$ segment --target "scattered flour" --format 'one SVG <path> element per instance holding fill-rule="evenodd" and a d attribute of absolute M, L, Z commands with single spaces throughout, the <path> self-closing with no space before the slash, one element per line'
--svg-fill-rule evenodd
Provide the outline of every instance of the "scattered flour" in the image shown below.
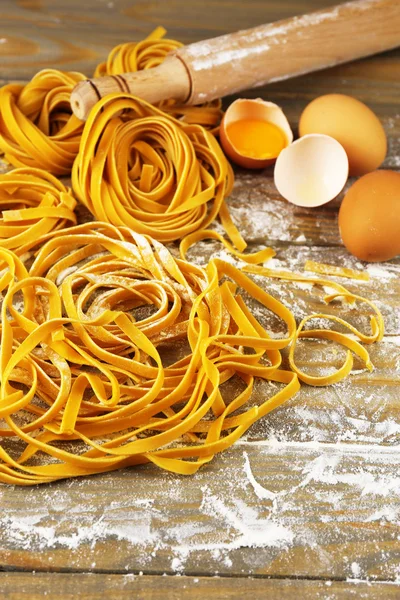
<path fill-rule="evenodd" d="M 400 506 L 398 502 L 400 487 L 398 449 L 393 447 L 346 444 L 280 442 L 273 438 L 258 443 L 258 451 L 254 452 L 254 443 L 239 440 L 237 448 L 221 456 L 219 466 L 211 479 L 206 468 L 194 476 L 193 485 L 187 486 L 187 478 L 161 473 L 152 478 L 152 473 L 132 471 L 121 474 L 125 480 L 116 481 L 107 475 L 115 499 L 111 504 L 101 498 L 101 478 L 61 483 L 47 489 L 27 491 L 25 512 L 22 517 L 18 501 L 15 508 L 8 498 L 0 518 L 4 555 L 18 548 L 22 551 L 38 552 L 43 558 L 44 564 L 54 556 L 46 551 L 56 548 L 68 549 L 72 566 L 75 559 L 82 565 L 82 551 L 89 570 L 104 569 L 103 541 L 112 538 L 118 541 L 120 556 L 126 556 L 126 570 L 147 570 L 163 561 L 177 574 L 196 572 L 196 564 L 202 564 L 205 556 L 215 573 L 228 572 L 237 565 L 238 556 L 248 573 L 254 572 L 274 556 L 291 551 L 295 548 L 316 552 L 323 564 L 330 565 L 332 558 L 326 545 L 332 542 L 333 528 L 347 522 L 349 511 L 354 513 L 353 535 L 357 528 L 364 532 L 366 523 L 392 523 L 394 535 L 400 523 Z M 267 461 L 278 466 L 280 477 L 274 477 L 274 492 L 264 486 L 269 481 L 262 475 L 255 478 L 253 468 L 260 453 L 267 453 Z M 352 553 L 349 575 L 355 579 L 368 576 L 362 565 L 362 540 L 359 551 Z M 126 496 L 126 488 L 140 482 L 134 497 Z M 11 497 L 16 491 L 6 487 L 1 494 Z M 384 498 L 385 504 L 376 505 L 374 498 Z M 198 516 L 193 520 L 193 508 Z"/>
<path fill-rule="evenodd" d="M 352 574 L 354 578 L 359 578 L 359 577 L 361 574 L 361 570 L 360 565 L 356 562 L 352 562 L 351 564 L 351 568 Z"/>
<path fill-rule="evenodd" d="M 275 494 L 271 492 L 267 489 L 260 485 L 256 480 L 252 472 L 249 460 L 248 454 L 244 451 L 243 455 L 245 459 L 245 471 L 246 475 L 254 490 L 258 498 L 262 500 L 267 499 L 271 500 L 275 499 Z"/>
<path fill-rule="evenodd" d="M 375 278 L 378 279 L 390 279 L 397 278 L 399 277 L 399 273 L 395 273 L 391 271 L 386 268 L 383 268 L 374 264 L 370 264 L 367 266 L 367 270 L 370 276 Z"/>
<path fill-rule="evenodd" d="M 304 234 L 300 234 L 295 240 L 297 242 L 305 242 L 306 240 L 306 238 Z"/>

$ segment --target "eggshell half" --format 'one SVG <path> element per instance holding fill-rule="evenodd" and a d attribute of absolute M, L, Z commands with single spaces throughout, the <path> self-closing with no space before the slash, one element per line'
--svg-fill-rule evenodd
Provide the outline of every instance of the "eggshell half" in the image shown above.
<path fill-rule="evenodd" d="M 245 168 L 254 169 L 262 169 L 274 163 L 277 158 L 269 159 L 258 159 L 245 156 L 239 153 L 228 136 L 227 133 L 227 127 L 231 122 L 249 119 L 256 119 L 265 121 L 276 125 L 282 132 L 286 138 L 287 146 L 293 142 L 293 133 L 287 119 L 282 110 L 277 104 L 259 99 L 238 99 L 231 104 L 226 111 L 220 127 L 220 139 L 221 145 L 226 155 L 235 163 Z"/>
<path fill-rule="evenodd" d="M 335 198 L 343 188 L 348 178 L 348 160 L 345 150 L 336 140 L 329 136 L 320 134 L 311 134 L 300 138 L 281 152 L 276 162 L 274 173 L 275 184 L 280 194 L 290 202 L 298 206 L 307 207 L 316 207 L 324 204 Z"/>

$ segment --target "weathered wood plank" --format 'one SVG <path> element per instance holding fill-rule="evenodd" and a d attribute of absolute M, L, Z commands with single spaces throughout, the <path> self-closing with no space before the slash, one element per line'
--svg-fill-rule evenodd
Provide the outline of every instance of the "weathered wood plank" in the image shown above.
<path fill-rule="evenodd" d="M 371 582 L 351 581 L 345 582 L 329 581 L 285 580 L 243 578 L 138 576 L 132 574 L 120 575 L 72 573 L 0 573 L 0 599 L 5 600 L 41 600 L 45 596 L 50 600 L 73 600 L 78 592 L 81 600 L 102 600 L 107 593 L 112 594 L 112 600 L 126 600 L 135 597 L 141 600 L 179 600 L 235 600 L 249 596 L 257 600 L 269 597 L 278 600 L 292 600 L 299 597 L 317 600 L 347 600 L 351 598 L 374 600 L 375 599 L 394 600 L 399 597 L 399 584 L 388 582 Z"/>
<path fill-rule="evenodd" d="M 337 220 L 338 210 L 344 195 L 354 181 L 350 179 L 346 185 L 344 191 L 334 200 L 327 204 L 316 209 L 309 209 L 292 205 L 279 195 L 275 187 L 272 175 L 274 171 L 270 168 L 265 172 L 237 172 L 234 188 L 228 201 L 231 213 L 235 222 L 239 227 L 245 238 L 249 242 L 277 245 L 293 243 L 326 246 L 342 246 Z M 395 122 L 399 133 L 390 138 L 392 147 L 385 166 L 391 168 L 400 166 L 400 112 Z"/>
<path fill-rule="evenodd" d="M 397 449 L 350 445 L 276 443 L 254 444 L 241 442 L 191 478 L 185 478 L 161 472 L 150 466 L 30 489 L 2 487 L 0 526 L 0 561 L 4 569 L 104 571 L 108 572 L 183 573 L 190 575 L 254 575 L 335 579 L 351 578 L 397 580 L 400 566 L 399 526 L 400 522 L 400 457 Z"/>
<path fill-rule="evenodd" d="M 296 2 L 243 3 L 239 0 L 217 2 L 213 0 L 185 2 L 185 0 L 175 0 L 171 2 L 148 2 L 141 0 L 118 0 L 106 1 L 89 0 L 83 3 L 75 0 L 66 3 L 61 0 L 18 0 L 2 0 L 2 23 L 4 28 L 0 53 L 2 60 L 1 77 L 11 77 L 28 78 L 39 68 L 54 66 L 59 68 L 79 70 L 88 74 L 92 73 L 97 62 L 103 59 L 111 48 L 121 42 L 141 38 L 158 25 L 162 24 L 168 28 L 170 36 L 181 40 L 185 43 L 240 29 L 326 7 L 332 4 L 332 0 L 303 0 Z M 395 53 L 388 56 L 399 56 Z"/>

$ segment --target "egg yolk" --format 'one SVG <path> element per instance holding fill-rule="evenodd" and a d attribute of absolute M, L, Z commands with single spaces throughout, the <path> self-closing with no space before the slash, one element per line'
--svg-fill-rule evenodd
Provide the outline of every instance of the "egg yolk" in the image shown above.
<path fill-rule="evenodd" d="M 263 159 L 276 158 L 282 150 L 286 147 L 287 143 L 285 135 L 275 124 L 261 120 L 255 119 L 244 119 L 229 123 L 226 128 L 226 134 L 235 149 L 239 154 L 250 158 Z"/>

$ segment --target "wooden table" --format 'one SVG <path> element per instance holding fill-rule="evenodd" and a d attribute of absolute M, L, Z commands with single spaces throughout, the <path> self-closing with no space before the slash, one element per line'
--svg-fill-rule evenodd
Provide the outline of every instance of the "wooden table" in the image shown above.
<path fill-rule="evenodd" d="M 371 283 L 349 282 L 349 286 L 375 300 L 385 316 L 386 334 L 383 342 L 372 347 L 371 356 L 376 368 L 370 375 L 359 364 L 347 381 L 324 389 L 305 386 L 295 398 L 251 429 L 246 437 L 195 476 L 187 478 L 166 474 L 150 466 L 29 489 L 1 486 L 0 535 L 0 598 L 35 600 L 39 598 L 132 598 L 263 598 L 294 599 L 400 598 L 400 259 L 370 268 Z M 4 82 L 17 79 L 26 81 L 39 69 L 53 67 L 92 74 L 96 64 L 118 43 L 141 38 L 161 23 L 172 37 L 188 42 L 330 5 L 331 0 L 168 0 L 68 0 L 2 0 L 0 26 L 0 76 Z M 268 244 L 277 249 L 276 266 L 302 270 L 306 259 L 358 268 L 359 264 L 347 254 L 340 241 L 337 224 L 338 201 L 312 211 L 290 206 L 276 194 L 269 171 L 262 173 L 239 172 L 230 203 L 233 216 L 253 246 Z M 257 90 L 256 94 L 281 104 L 295 128 L 303 106 L 316 95 L 331 92 L 351 93 L 369 104 L 382 120 L 389 138 L 389 153 L 384 167 L 400 169 L 400 50 Z M 307 287 L 267 282 L 266 287 L 295 309 L 296 317 L 320 309 L 318 299 Z M 340 355 L 311 341 L 305 345 L 300 358 L 301 365 L 319 368 L 340 362 Z M 353 321 L 364 327 L 367 315 L 361 312 Z M 221 250 L 208 244 L 203 251 Z"/>

